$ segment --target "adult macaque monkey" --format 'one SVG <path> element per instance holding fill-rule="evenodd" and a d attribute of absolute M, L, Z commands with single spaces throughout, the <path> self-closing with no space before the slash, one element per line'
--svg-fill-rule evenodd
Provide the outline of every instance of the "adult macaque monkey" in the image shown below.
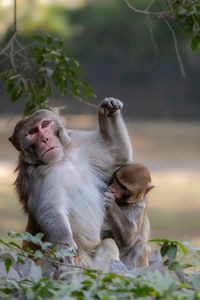
<path fill-rule="evenodd" d="M 153 187 L 150 174 L 147 168 L 143 165 L 136 163 L 132 163 L 121 167 L 115 174 L 113 181 L 109 188 L 109 191 L 105 195 L 105 202 L 107 209 L 107 220 L 103 227 L 103 237 L 113 237 L 119 247 L 120 255 L 120 260 L 125 263 L 129 270 L 130 269 L 136 267 L 142 267 L 148 265 L 149 248 L 147 242 L 149 237 L 150 227 L 146 211 L 147 205 L 147 199 L 146 195 Z"/>
<path fill-rule="evenodd" d="M 102 200 L 108 182 L 116 168 L 132 160 L 132 149 L 128 134 L 120 112 L 123 106 L 122 102 L 113 98 L 105 98 L 98 108 L 98 114 L 100 131 L 75 131 L 66 129 L 59 118 L 54 112 L 47 110 L 39 110 L 32 115 L 18 122 L 12 135 L 9 139 L 20 153 L 18 167 L 18 176 L 15 183 L 20 200 L 29 218 L 27 227 L 28 231 L 34 234 L 39 231 L 44 233 L 44 238 L 59 247 L 59 243 L 68 243 L 73 250 L 78 250 L 85 266 L 107 271 L 110 260 L 119 258 L 118 248 L 113 240 L 108 239 L 101 242 L 100 233 L 105 213 L 104 204 Z M 96 255 L 87 255 L 87 251 L 96 249 Z"/>

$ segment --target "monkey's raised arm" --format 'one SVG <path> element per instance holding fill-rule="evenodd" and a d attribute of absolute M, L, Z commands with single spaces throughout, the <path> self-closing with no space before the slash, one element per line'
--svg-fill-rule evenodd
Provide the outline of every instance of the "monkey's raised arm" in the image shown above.
<path fill-rule="evenodd" d="M 112 98 L 105 98 L 99 106 L 98 115 L 100 130 L 101 133 L 104 138 L 111 143 L 116 152 L 119 164 L 123 164 L 132 161 L 132 154 L 133 156 L 131 142 L 125 125 L 120 112 L 123 107 L 123 103 L 119 100 Z"/>

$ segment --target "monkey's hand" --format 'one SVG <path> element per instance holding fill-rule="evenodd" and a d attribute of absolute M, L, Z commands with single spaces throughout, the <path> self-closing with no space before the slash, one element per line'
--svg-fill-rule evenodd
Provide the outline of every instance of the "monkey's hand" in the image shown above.
<path fill-rule="evenodd" d="M 57 243 L 56 248 L 59 252 L 58 254 L 60 262 L 66 264 L 74 264 L 74 258 L 77 254 L 77 246 L 75 242 L 73 242 L 73 245 L 58 244 Z"/>
<path fill-rule="evenodd" d="M 115 113 L 123 108 L 123 104 L 120 100 L 113 98 L 105 98 L 102 102 L 99 107 L 99 113 L 102 114 L 107 115 L 109 117 L 113 116 Z"/>
<path fill-rule="evenodd" d="M 112 209 L 114 207 L 115 203 L 115 196 L 110 192 L 105 192 L 104 196 L 104 200 L 105 208 L 108 209 Z"/>

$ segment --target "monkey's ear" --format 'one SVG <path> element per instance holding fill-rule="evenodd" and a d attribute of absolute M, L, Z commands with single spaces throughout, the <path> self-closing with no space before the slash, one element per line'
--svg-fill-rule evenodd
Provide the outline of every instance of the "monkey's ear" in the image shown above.
<path fill-rule="evenodd" d="M 66 129 L 62 127 L 60 128 L 59 129 L 58 135 L 62 145 L 65 146 L 70 143 L 71 139 L 68 134 L 66 130 L 64 130 Z"/>
<path fill-rule="evenodd" d="M 21 151 L 21 149 L 19 145 L 16 141 L 13 135 L 12 136 L 8 138 L 8 139 L 18 151 Z"/>
<path fill-rule="evenodd" d="M 148 183 L 148 185 L 145 191 L 146 194 L 155 187 L 155 186 L 150 183 Z"/>

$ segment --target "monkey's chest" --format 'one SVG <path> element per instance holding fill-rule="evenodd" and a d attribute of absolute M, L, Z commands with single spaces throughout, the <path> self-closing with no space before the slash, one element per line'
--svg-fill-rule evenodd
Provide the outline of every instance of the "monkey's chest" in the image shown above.
<path fill-rule="evenodd" d="M 70 214 L 74 216 L 75 215 L 80 214 L 86 216 L 89 214 L 97 215 L 99 213 L 95 212 L 98 210 L 101 216 L 101 212 L 103 205 L 103 201 L 101 193 L 99 191 L 99 186 L 101 183 L 95 175 L 90 169 L 88 165 L 83 163 L 75 164 L 77 163 L 69 163 L 65 168 L 64 172 L 65 176 L 65 185 L 66 195 L 69 200 L 70 198 Z"/>

